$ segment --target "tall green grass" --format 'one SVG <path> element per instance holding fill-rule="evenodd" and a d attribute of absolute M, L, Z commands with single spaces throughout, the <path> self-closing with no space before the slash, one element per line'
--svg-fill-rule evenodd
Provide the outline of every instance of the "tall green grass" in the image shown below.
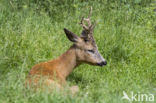
<path fill-rule="evenodd" d="M 0 3 L 0 103 L 77 103 L 126 103 L 129 101 L 121 99 L 123 91 L 129 93 L 133 91 L 136 93 L 156 93 L 156 46 L 156 12 L 154 11 L 155 7 L 154 1 L 150 0 L 136 0 L 132 1 L 122 0 L 118 1 L 108 0 L 99 0 L 95 1 L 79 0 L 70 1 L 46 0 L 42 1 L 36 0 L 20 1 L 22 0 L 1 0 Z M 41 91 L 35 92 L 31 90 L 27 90 L 24 85 L 24 82 L 27 75 L 32 66 L 39 62 L 46 61 L 56 58 L 68 49 L 72 44 L 66 37 L 63 31 L 63 27 L 67 28 L 77 34 L 80 35 L 82 29 L 79 24 L 81 16 L 87 16 L 87 13 L 91 5 L 93 8 L 92 20 L 98 22 L 94 32 L 94 37 L 98 46 L 99 50 L 108 63 L 108 65 L 104 67 L 91 66 L 86 64 L 82 65 L 74 70 L 72 74 L 68 78 L 69 85 L 77 85 L 80 87 L 80 91 L 78 95 L 74 97 L 69 95 L 65 95 L 57 92 Z"/>

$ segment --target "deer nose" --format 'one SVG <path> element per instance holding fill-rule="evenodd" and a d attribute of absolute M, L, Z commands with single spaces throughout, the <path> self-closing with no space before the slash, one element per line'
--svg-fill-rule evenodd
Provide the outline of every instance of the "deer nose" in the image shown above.
<path fill-rule="evenodd" d="M 97 63 L 97 65 L 102 66 L 107 65 L 107 62 L 105 61 L 100 62 L 102 63 Z"/>
<path fill-rule="evenodd" d="M 106 65 L 108 64 L 106 63 L 108 62 L 104 61 L 100 63 L 103 65 L 101 66 Z"/>

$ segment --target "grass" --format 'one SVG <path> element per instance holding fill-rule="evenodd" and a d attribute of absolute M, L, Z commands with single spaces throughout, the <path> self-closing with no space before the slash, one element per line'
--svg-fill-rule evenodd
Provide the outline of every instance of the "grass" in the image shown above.
<path fill-rule="evenodd" d="M 124 91 L 129 94 L 132 91 L 136 93 L 151 93 L 156 94 L 156 46 L 156 12 L 154 12 L 154 4 L 152 1 L 144 5 L 138 4 L 142 1 L 136 0 L 136 5 L 132 5 L 131 2 L 123 3 L 115 2 L 111 1 L 109 4 L 106 0 L 101 3 L 100 1 L 86 1 L 80 2 L 75 0 L 73 4 L 68 5 L 68 2 L 65 2 L 65 7 L 55 5 L 54 7 L 50 9 L 52 13 L 48 14 L 45 10 L 35 9 L 39 6 L 29 6 L 23 1 L 22 7 L 16 9 L 16 2 L 13 1 L 9 3 L 4 0 L 0 1 L 0 103 L 39 103 L 37 102 L 46 103 L 127 103 L 127 100 L 122 100 L 123 92 Z M 78 85 L 80 88 L 80 93 L 74 97 L 56 92 L 42 91 L 35 92 L 28 90 L 24 87 L 24 82 L 27 75 L 32 66 L 39 62 L 46 61 L 56 58 L 68 49 L 72 44 L 66 37 L 63 31 L 64 26 L 65 27 L 79 35 L 82 29 L 79 24 L 81 16 L 86 16 L 89 6 L 93 6 L 93 14 L 92 19 L 98 21 L 97 25 L 94 32 L 94 37 L 98 46 L 99 50 L 108 63 L 108 65 L 104 67 L 91 66 L 86 64 L 82 65 L 74 70 L 72 74 L 68 78 L 69 85 Z M 146 101 L 141 102 L 146 103 Z"/>

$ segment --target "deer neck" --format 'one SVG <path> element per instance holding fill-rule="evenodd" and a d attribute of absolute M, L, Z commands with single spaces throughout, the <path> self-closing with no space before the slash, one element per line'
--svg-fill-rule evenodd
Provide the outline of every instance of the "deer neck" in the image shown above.
<path fill-rule="evenodd" d="M 59 62 L 61 66 L 61 68 L 58 68 L 59 73 L 61 73 L 65 79 L 73 70 L 73 69 L 79 65 L 79 63 L 77 62 L 75 50 L 75 46 L 74 45 L 72 46 L 63 54 L 58 58 Z"/>

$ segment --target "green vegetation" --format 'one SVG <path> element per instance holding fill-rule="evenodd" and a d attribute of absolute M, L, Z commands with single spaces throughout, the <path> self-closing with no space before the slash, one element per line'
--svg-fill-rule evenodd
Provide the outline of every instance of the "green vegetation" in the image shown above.
<path fill-rule="evenodd" d="M 17 0 L 1 0 L 0 3 L 0 103 L 127 103 L 127 100 L 122 100 L 123 92 L 124 91 L 129 94 L 132 91 L 136 93 L 151 93 L 156 94 L 156 10 L 154 0 L 95 0 L 97 1 L 89 0 Z M 63 31 L 64 27 L 80 35 L 82 29 L 79 24 L 81 16 L 86 16 L 91 5 L 93 8 L 93 14 L 92 19 L 98 22 L 95 28 L 94 36 L 100 51 L 103 56 L 107 61 L 108 65 L 104 67 L 91 66 L 86 64 L 82 65 L 73 71 L 73 73 L 69 76 L 68 81 L 70 85 L 78 85 L 80 88 L 80 93 L 74 97 L 56 92 L 40 91 L 34 92 L 25 88 L 24 83 L 26 77 L 31 67 L 37 63 L 53 59 L 65 52 L 72 44 L 66 37 Z"/>

